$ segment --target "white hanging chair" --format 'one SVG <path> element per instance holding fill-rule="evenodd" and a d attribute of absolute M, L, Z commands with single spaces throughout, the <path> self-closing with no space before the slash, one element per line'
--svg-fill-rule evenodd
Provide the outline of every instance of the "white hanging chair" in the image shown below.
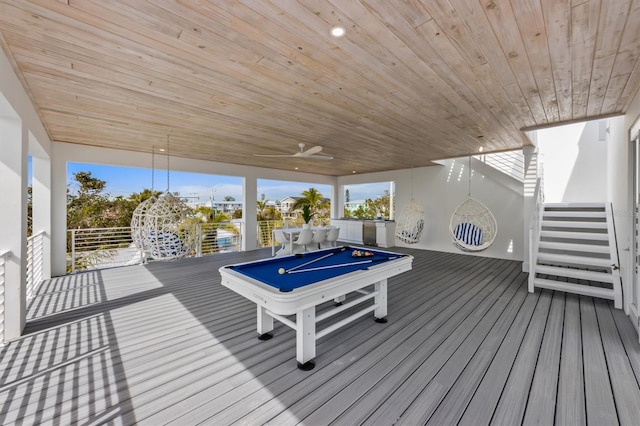
<path fill-rule="evenodd" d="M 425 213 L 421 206 L 412 198 L 407 205 L 406 205 L 396 223 L 395 235 L 399 240 L 408 244 L 414 244 L 419 242 L 424 229 L 424 222 Z"/>
<path fill-rule="evenodd" d="M 146 214 L 149 209 L 158 199 L 154 196 L 153 196 L 143 201 L 137 206 L 132 215 L 131 224 L 131 233 L 132 239 L 137 248 L 148 253 L 149 249 L 147 242 L 147 235 L 144 231 L 144 223 L 146 218 Z"/>
<path fill-rule="evenodd" d="M 142 221 L 142 228 L 139 234 L 147 240 L 142 243 L 145 250 L 154 260 L 172 260 L 179 259 L 191 253 L 195 246 L 196 238 L 196 230 L 195 225 L 189 221 L 191 210 L 187 205 L 167 192 L 159 197 L 156 202 L 150 205 Z"/>
<path fill-rule="evenodd" d="M 497 233 L 497 223 L 493 214 L 486 206 L 476 199 L 470 197 L 458 205 L 451 216 L 449 228 L 453 238 L 453 243 L 458 249 L 469 252 L 475 252 L 484 250 L 490 246 L 494 241 Z"/>

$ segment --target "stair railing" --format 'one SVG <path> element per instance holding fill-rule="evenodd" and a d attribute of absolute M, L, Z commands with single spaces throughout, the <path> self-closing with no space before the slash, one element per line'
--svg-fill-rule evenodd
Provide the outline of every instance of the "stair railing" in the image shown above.
<path fill-rule="evenodd" d="M 619 261 L 616 234 L 615 229 L 615 225 L 611 203 L 605 203 L 605 207 L 607 224 L 608 229 L 607 230 L 609 239 L 610 257 L 612 263 L 611 267 L 611 271 L 613 278 L 614 306 L 618 309 L 622 309 L 622 286 L 620 272 L 620 265 Z"/>
<path fill-rule="evenodd" d="M 534 281 L 536 274 L 537 255 L 542 225 L 542 221 L 544 208 L 543 185 L 543 180 L 542 176 L 537 176 L 534 194 L 535 204 L 530 220 L 529 229 L 529 265 L 528 288 L 529 292 L 534 292 Z"/>

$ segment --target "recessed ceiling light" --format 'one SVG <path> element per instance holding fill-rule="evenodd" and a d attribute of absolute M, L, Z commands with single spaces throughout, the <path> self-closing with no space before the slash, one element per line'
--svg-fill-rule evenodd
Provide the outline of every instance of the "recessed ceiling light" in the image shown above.
<path fill-rule="evenodd" d="M 295 170 L 298 170 L 300 168 L 296 167 L 295 166 Z"/>
<path fill-rule="evenodd" d="M 354 174 L 357 172 L 354 170 L 351 172 Z"/>
<path fill-rule="evenodd" d="M 346 33 L 346 31 L 344 27 L 340 26 L 335 26 L 331 28 L 330 33 L 333 37 L 338 38 L 343 37 Z"/>
<path fill-rule="evenodd" d="M 482 146 L 480 146 L 478 150 L 479 152 L 483 152 L 484 151 L 484 147 Z"/>
<path fill-rule="evenodd" d="M 165 152 L 165 149 L 164 148 L 160 148 L 159 151 L 161 152 Z"/>

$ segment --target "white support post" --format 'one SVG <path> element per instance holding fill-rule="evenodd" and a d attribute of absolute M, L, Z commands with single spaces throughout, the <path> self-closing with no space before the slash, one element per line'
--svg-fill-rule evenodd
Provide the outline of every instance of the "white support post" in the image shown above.
<path fill-rule="evenodd" d="M 20 336 L 26 323 L 26 305 L 27 223 L 27 170 L 28 132 L 17 115 L 13 116 L 11 108 L 7 105 L 0 102 L 0 193 L 2 197 L 0 204 L 0 252 L 10 251 L 11 255 L 5 265 L 5 340 L 9 341 Z"/>
<path fill-rule="evenodd" d="M 266 312 L 266 308 L 260 305 L 257 305 L 257 331 L 260 337 L 272 331 L 274 327 L 273 322 L 273 318 Z"/>
<path fill-rule="evenodd" d="M 243 197 L 244 201 L 243 208 L 244 234 L 242 240 L 242 250 L 246 251 L 258 249 L 257 221 L 257 179 L 254 177 L 245 177 L 243 185 Z"/>
<path fill-rule="evenodd" d="M 298 312 L 296 313 L 296 344 L 297 360 L 301 369 L 309 369 L 313 368 L 313 363 L 307 363 L 314 359 L 316 354 L 316 328 L 315 307 L 311 307 Z"/>
<path fill-rule="evenodd" d="M 374 290 L 377 294 L 374 300 L 376 307 L 374 312 L 374 316 L 378 322 L 386 322 L 387 310 L 387 279 L 383 279 L 375 283 Z"/>

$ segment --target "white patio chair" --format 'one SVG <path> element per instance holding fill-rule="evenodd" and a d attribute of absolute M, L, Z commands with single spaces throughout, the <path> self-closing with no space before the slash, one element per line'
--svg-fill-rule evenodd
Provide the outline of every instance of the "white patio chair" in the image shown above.
<path fill-rule="evenodd" d="M 340 228 L 334 227 L 328 230 L 325 241 L 321 244 L 321 248 L 327 248 L 334 247 L 336 246 L 336 242 L 339 236 Z"/>
<path fill-rule="evenodd" d="M 293 242 L 292 251 L 291 249 L 292 254 L 295 253 L 301 253 L 307 251 L 307 245 L 310 244 L 313 238 L 313 231 L 310 229 L 303 229 L 298 236 L 298 238 Z"/>
<path fill-rule="evenodd" d="M 314 233 L 312 241 L 308 248 L 310 247 L 314 250 L 320 248 L 322 243 L 325 243 L 328 230 L 328 229 L 321 228 L 314 231 Z"/>

